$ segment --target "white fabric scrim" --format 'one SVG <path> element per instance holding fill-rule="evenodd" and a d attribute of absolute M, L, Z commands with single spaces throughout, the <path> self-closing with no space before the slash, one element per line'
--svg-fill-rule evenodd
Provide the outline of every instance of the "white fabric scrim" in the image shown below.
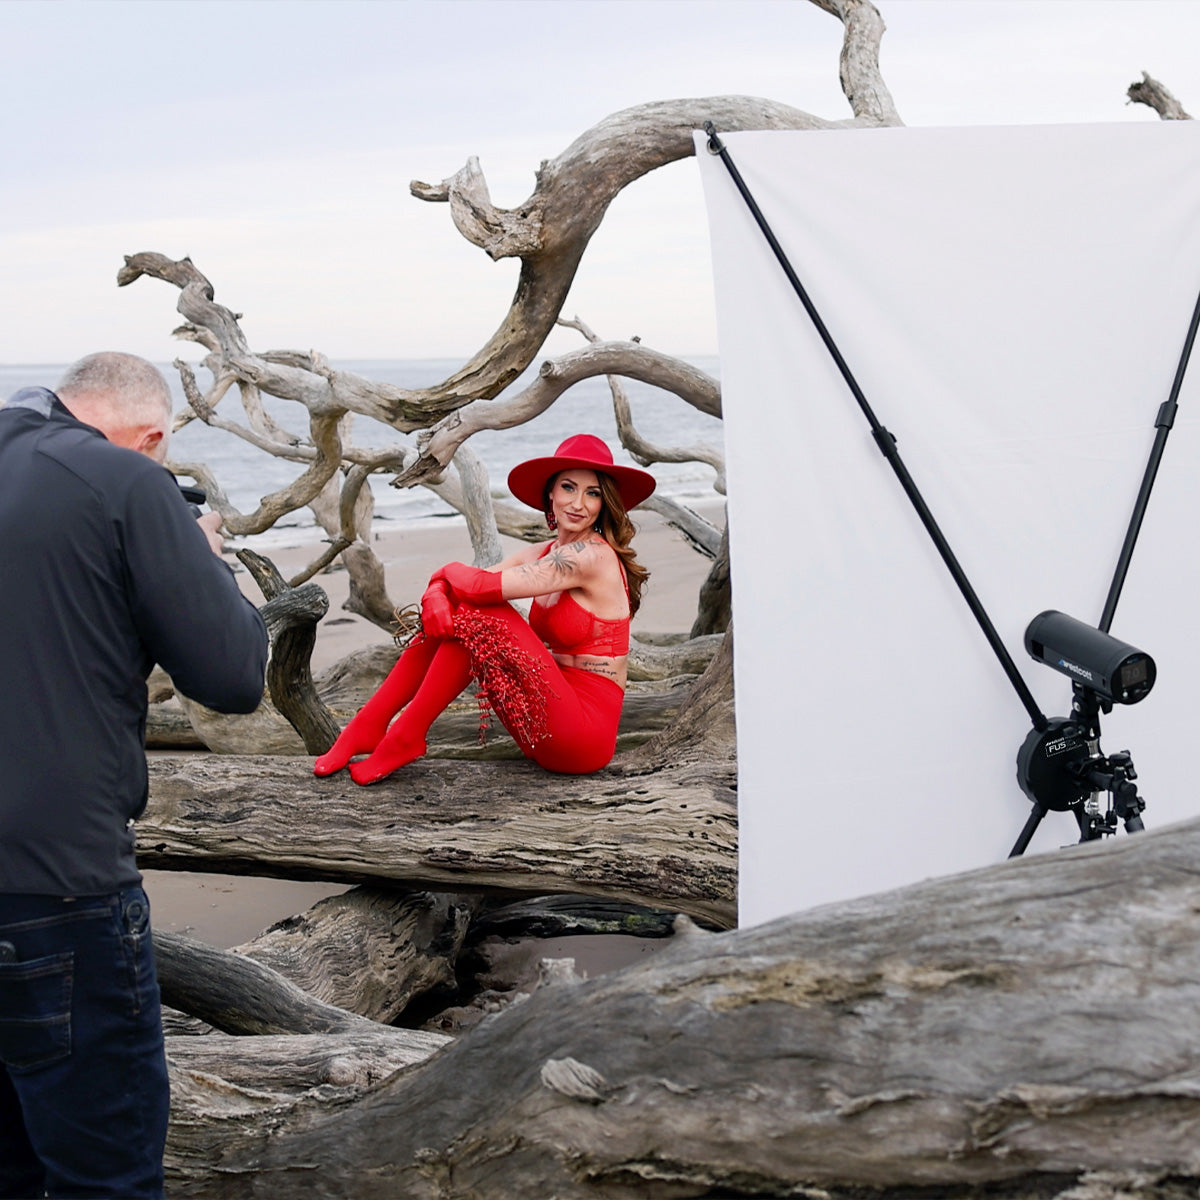
<path fill-rule="evenodd" d="M 1069 681 L 1025 654 L 1023 630 L 1045 608 L 1097 623 L 1200 288 L 1200 122 L 1102 126 L 852 130 L 721 135 L 878 418 L 897 438 L 901 456 L 1045 715 L 1068 715 Z M 1004 860 L 1031 810 L 1015 779 L 1015 756 L 1031 722 L 723 164 L 696 134 L 714 252 L 729 487 L 739 762 L 740 918 L 744 926 L 813 905 Z M 1200 642 L 1193 629 L 1200 584 L 1200 360 L 1185 378 L 1179 409 L 1111 633 L 1155 657 L 1159 681 L 1148 699 L 1102 717 L 1102 749 L 1132 751 L 1150 830 L 1200 813 L 1194 770 Z M 1028 852 L 1054 851 L 1079 839 L 1073 816 L 1050 812 Z"/>

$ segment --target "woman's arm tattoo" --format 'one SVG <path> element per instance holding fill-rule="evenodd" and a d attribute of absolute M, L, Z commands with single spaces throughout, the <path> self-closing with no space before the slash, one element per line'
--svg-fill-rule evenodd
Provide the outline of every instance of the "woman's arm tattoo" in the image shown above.
<path fill-rule="evenodd" d="M 574 570 L 576 565 L 567 554 L 569 547 L 556 547 L 543 559 L 552 569 L 561 574 L 571 574 Z"/>
<path fill-rule="evenodd" d="M 543 561 L 547 562 L 553 569 L 564 574 L 570 574 L 575 571 L 578 564 L 571 559 L 580 559 L 590 554 L 591 542 L 573 542 L 563 546 L 557 546 L 549 552 Z"/>
<path fill-rule="evenodd" d="M 563 546 L 555 546 L 546 554 L 533 562 L 522 565 L 516 569 L 523 573 L 536 577 L 539 573 L 543 573 L 547 568 L 556 574 L 566 576 L 573 574 L 581 564 L 579 560 L 590 554 L 591 542 L 573 542 Z"/>

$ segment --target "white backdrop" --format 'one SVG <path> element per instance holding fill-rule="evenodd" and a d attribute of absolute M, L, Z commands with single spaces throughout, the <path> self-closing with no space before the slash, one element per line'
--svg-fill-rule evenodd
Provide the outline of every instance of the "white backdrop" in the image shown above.
<path fill-rule="evenodd" d="M 742 133 L 722 138 L 881 422 L 897 437 L 901 455 L 1044 713 L 1067 715 L 1071 684 L 1023 651 L 1023 629 L 1038 612 L 1055 607 L 1091 624 L 1098 622 L 1147 459 L 1159 405 L 1167 398 L 1200 286 L 1200 122 L 1143 125 Z M 1031 721 L 872 437 L 868 425 L 721 163 L 696 135 L 713 245 L 722 368 L 736 635 L 742 925 L 810 906 L 1004 859 L 1031 810 L 1015 778 L 1015 756 Z M 1159 681 L 1148 699 L 1103 718 L 1103 750 L 1132 750 L 1150 829 L 1200 813 L 1195 756 L 1200 639 L 1193 631 L 1200 594 L 1200 355 L 1198 348 L 1111 633 L 1155 657 Z M 1071 814 L 1049 813 L 1028 852 L 1054 851 L 1079 837 Z"/>

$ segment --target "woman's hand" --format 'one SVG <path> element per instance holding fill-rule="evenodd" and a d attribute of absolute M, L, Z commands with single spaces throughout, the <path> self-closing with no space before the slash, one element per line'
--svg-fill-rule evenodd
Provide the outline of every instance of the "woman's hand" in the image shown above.
<path fill-rule="evenodd" d="M 450 638 L 454 633 L 453 617 L 453 605 L 449 597 L 447 585 L 443 579 L 434 578 L 430 583 L 421 599 L 421 617 L 422 629 L 426 636 L 434 638 Z"/>

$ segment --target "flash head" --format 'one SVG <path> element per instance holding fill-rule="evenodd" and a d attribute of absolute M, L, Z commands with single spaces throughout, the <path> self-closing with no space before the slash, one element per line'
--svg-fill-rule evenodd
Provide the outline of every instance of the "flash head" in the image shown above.
<path fill-rule="evenodd" d="M 1025 646 L 1030 655 L 1113 703 L 1135 704 L 1149 694 L 1157 677 L 1155 663 L 1149 655 L 1095 628 L 1056 610 L 1046 610 L 1030 621 L 1025 633 Z"/>

